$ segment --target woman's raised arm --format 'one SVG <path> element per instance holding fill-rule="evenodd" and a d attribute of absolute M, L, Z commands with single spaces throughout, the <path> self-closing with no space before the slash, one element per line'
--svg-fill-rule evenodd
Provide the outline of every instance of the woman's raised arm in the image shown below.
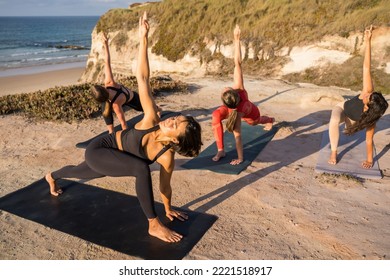
<path fill-rule="evenodd" d="M 139 47 L 137 67 L 136 71 L 136 75 L 138 86 L 140 101 L 142 105 L 144 113 L 144 117 L 143 122 L 146 121 L 147 122 L 151 121 L 155 123 L 159 121 L 159 118 L 157 114 L 158 110 L 153 97 L 151 88 L 149 80 L 150 76 L 150 71 L 148 57 L 148 37 L 149 25 L 147 19 L 147 15 L 145 11 L 143 15 L 139 20 L 139 35 L 140 43 Z"/>
<path fill-rule="evenodd" d="M 366 97 L 370 95 L 373 91 L 374 89 L 371 74 L 371 39 L 373 28 L 372 24 L 367 30 L 366 28 L 364 36 L 365 44 L 365 50 L 363 66 L 363 84 L 362 97 Z"/>
<path fill-rule="evenodd" d="M 111 60 L 110 55 L 108 39 L 109 41 L 108 35 L 103 32 L 102 33 L 102 39 L 104 47 L 105 55 L 105 65 L 104 69 L 105 73 L 105 78 L 104 82 L 106 87 L 109 86 L 113 86 L 115 83 L 112 72 L 111 65 Z"/>
<path fill-rule="evenodd" d="M 233 41 L 234 47 L 234 84 L 233 88 L 236 89 L 244 89 L 243 75 L 242 70 L 241 64 L 242 60 L 241 53 L 241 49 L 240 36 L 241 32 L 239 27 L 237 24 L 233 32 L 234 36 L 234 43 Z"/>

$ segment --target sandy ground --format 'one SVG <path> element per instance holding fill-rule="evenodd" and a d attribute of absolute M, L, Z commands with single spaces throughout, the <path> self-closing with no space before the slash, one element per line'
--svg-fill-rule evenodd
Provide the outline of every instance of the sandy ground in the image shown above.
<path fill-rule="evenodd" d="M 9 95 L 7 94 L 26 93 L 41 90 L 45 90 L 57 86 L 65 86 L 74 84 L 78 83 L 78 80 L 81 76 L 85 68 L 77 67 L 73 68 L 58 70 L 54 70 L 47 72 L 36 73 L 30 74 L 4 76 L 6 77 L 0 76 L 0 96 Z"/>
<path fill-rule="evenodd" d="M 308 84 L 290 84 L 280 80 L 266 80 L 246 77 L 245 84 L 251 100 L 259 106 L 262 114 L 274 116 L 281 127 L 275 137 L 244 172 L 238 175 L 223 175 L 207 171 L 182 169 L 180 165 L 189 159 L 177 156 L 177 167 L 172 179 L 174 206 L 187 206 L 191 209 L 219 216 L 217 220 L 185 258 L 191 260 L 212 260 L 301 259 L 344 259 L 367 260 L 390 259 L 390 159 L 389 155 L 390 111 L 378 122 L 378 131 L 375 136 L 376 151 L 380 155 L 379 163 L 385 177 L 377 180 L 360 180 L 346 176 L 318 175 L 314 170 L 320 146 L 322 133 L 327 127 L 331 109 L 342 97 L 357 94 L 348 90 L 329 87 L 319 87 Z M 101 118 L 73 124 L 29 121 L 19 116 L 1 116 L 1 131 L 0 176 L 1 180 L 0 197 L 24 187 L 42 178 L 47 172 L 69 164 L 76 164 L 83 160 L 84 150 L 75 148 L 75 143 L 91 138 L 106 128 Z M 20 260 L 79 259 L 134 259 L 134 257 L 100 246 L 0 210 L 0 259 Z M 195 116 L 202 124 L 204 148 L 213 142 L 211 127 L 211 113 L 220 103 L 219 94 L 223 87 L 232 85 L 232 79 L 218 80 L 211 78 L 194 79 L 182 78 L 192 86 L 189 94 L 162 95 L 156 99 L 162 108 L 168 110 L 182 110 Z M 127 187 L 134 182 L 133 178 L 104 178 L 88 181 L 89 184 L 135 196 L 135 189 Z M 158 179 L 157 166 L 152 166 L 152 176 L 155 183 Z M 156 184 L 154 184 L 155 200 L 160 201 Z M 19 85 L 13 83 L 14 89 L 21 89 L 21 76 Z M 131 118 L 135 113 L 129 110 L 126 117 Z M 12 83 L 10 78 L 5 78 L 9 87 Z M 49 85 L 42 82 L 41 88 Z"/>

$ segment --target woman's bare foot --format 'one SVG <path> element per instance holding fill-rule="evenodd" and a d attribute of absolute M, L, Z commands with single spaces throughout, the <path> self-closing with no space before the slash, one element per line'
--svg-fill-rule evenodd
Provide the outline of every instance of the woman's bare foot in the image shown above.
<path fill-rule="evenodd" d="M 46 174 L 45 178 L 48 183 L 50 187 L 50 192 L 53 196 L 57 196 L 63 193 L 62 189 L 60 188 L 56 185 L 56 181 L 52 178 L 51 173 L 47 173 L 49 174 Z"/>
<path fill-rule="evenodd" d="M 153 219 L 148 219 L 149 223 L 149 231 L 148 229 L 149 234 L 166 242 L 171 242 L 169 243 L 181 241 L 180 240 L 184 237 L 183 236 L 171 230 L 162 224 L 158 217 L 157 217 Z"/>
<path fill-rule="evenodd" d="M 337 151 L 331 151 L 330 159 L 329 157 L 328 163 L 332 165 L 336 165 L 337 163 Z"/>
<path fill-rule="evenodd" d="M 218 161 L 222 158 L 225 157 L 226 154 L 225 154 L 224 150 L 219 150 L 216 155 L 211 159 L 214 161 Z"/>
<path fill-rule="evenodd" d="M 275 123 L 275 118 L 271 118 L 272 120 L 272 122 L 268 123 L 265 124 L 263 129 L 266 131 L 268 131 L 272 129 L 273 125 L 274 121 Z"/>

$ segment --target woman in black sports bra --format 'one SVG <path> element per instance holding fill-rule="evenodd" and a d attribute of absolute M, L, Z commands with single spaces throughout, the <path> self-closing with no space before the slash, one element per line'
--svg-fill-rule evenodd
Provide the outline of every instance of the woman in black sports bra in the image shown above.
<path fill-rule="evenodd" d="M 148 34 L 149 26 L 145 12 L 139 23 L 139 30 L 140 42 L 136 75 L 138 84 L 140 100 L 144 109 L 144 118 L 131 128 L 97 138 L 86 147 L 85 160 L 77 166 L 69 165 L 48 174 L 45 177 L 50 187 L 50 192 L 54 197 L 59 195 L 63 192 L 57 185 L 56 180 L 62 178 L 94 179 L 106 176 L 118 177 L 125 176 L 131 176 L 136 178 L 136 192 L 141 206 L 149 223 L 149 234 L 167 242 L 179 242 L 183 236 L 171 230 L 161 223 L 155 211 L 151 176 L 149 165 L 155 161 L 160 165 L 160 173 L 159 188 L 167 217 L 171 220 L 176 219 L 183 221 L 189 218 L 186 214 L 176 210 L 171 207 L 172 188 L 170 183 L 175 164 L 174 157 L 176 152 L 184 156 L 193 157 L 198 155 L 202 144 L 201 139 L 201 128 L 199 124 L 193 117 L 179 115 L 161 121 L 153 98 L 149 80 L 150 72 L 147 52 L 148 46 Z"/>
<path fill-rule="evenodd" d="M 113 111 L 114 111 L 120 123 L 122 130 L 126 129 L 127 125 L 123 109 L 123 106 L 127 106 L 138 111 L 143 111 L 140 101 L 138 93 L 132 91 L 119 83 L 115 82 L 112 72 L 110 54 L 109 49 L 108 38 L 106 34 L 102 32 L 102 38 L 105 51 L 105 80 L 104 82 L 105 86 L 95 85 L 90 88 L 96 101 L 101 103 L 103 117 L 108 129 L 109 134 L 110 133 L 114 132 L 113 117 Z"/>
<path fill-rule="evenodd" d="M 364 35 L 365 45 L 365 50 L 363 68 L 363 88 L 361 93 L 349 100 L 338 103 L 332 111 L 332 113 L 329 125 L 329 134 L 331 149 L 331 154 L 328 163 L 333 165 L 337 163 L 337 150 L 339 138 L 339 124 L 345 122 L 345 129 L 344 133 L 351 135 L 360 130 L 366 129 L 366 140 L 367 154 L 366 159 L 362 163 L 362 168 L 371 168 L 373 165 L 373 139 L 376 123 L 385 112 L 388 106 L 387 102 L 381 93 L 374 91 L 370 68 L 371 68 L 371 38 L 373 29 L 372 24 L 369 29 L 366 29 Z"/>

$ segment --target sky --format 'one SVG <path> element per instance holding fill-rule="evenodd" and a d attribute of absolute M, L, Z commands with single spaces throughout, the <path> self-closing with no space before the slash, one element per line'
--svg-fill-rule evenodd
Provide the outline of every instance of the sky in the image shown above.
<path fill-rule="evenodd" d="M 109 9 L 116 8 L 127 8 L 130 4 L 147 2 L 147 0 L 0 0 L 0 16 L 71 16 L 94 15 L 100 16 L 107 12 Z"/>

